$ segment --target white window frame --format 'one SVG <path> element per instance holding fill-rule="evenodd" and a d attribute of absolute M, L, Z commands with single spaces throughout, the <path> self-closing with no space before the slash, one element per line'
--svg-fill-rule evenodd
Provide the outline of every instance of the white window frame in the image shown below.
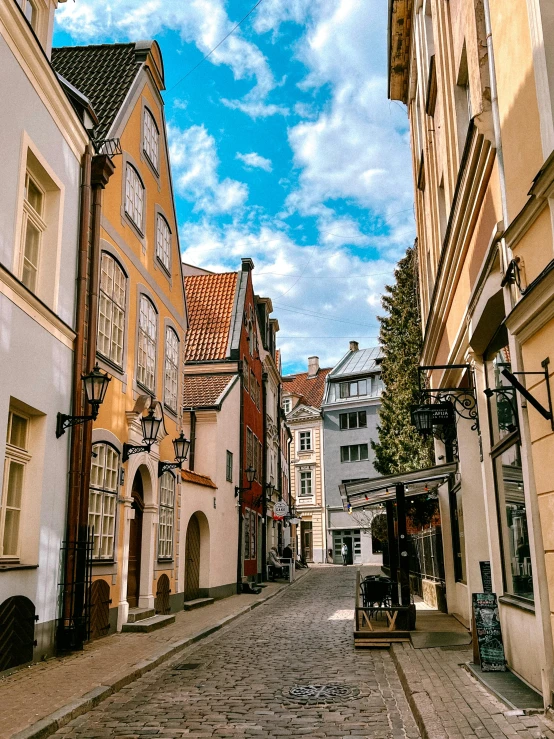
<path fill-rule="evenodd" d="M 283 400 L 283 410 L 286 416 L 291 411 L 292 405 L 292 399 L 290 398 L 286 398 L 284 399 Z"/>
<path fill-rule="evenodd" d="M 313 439 L 312 430 L 303 430 L 298 432 L 298 451 L 301 452 L 313 451 Z M 305 443 L 307 440 L 307 444 Z"/>
<path fill-rule="evenodd" d="M 365 462 L 369 461 L 369 444 L 365 443 L 361 443 L 359 444 L 341 445 L 340 450 L 340 459 L 341 463 L 350 463 Z M 351 450 L 354 446 L 358 448 L 358 459 L 352 460 L 351 457 Z M 361 457 L 361 447 L 367 447 L 367 456 L 363 460 Z M 348 449 L 348 459 L 342 458 L 344 457 L 343 450 Z"/>
<path fill-rule="evenodd" d="M 29 452 L 30 428 L 31 418 L 17 409 L 9 409 L 8 422 L 2 492 L 2 497 L 0 501 L 0 560 L 20 561 L 21 537 L 24 516 L 25 496 L 27 466 L 31 460 L 31 456 Z M 8 487 L 12 465 L 19 465 L 22 469 L 21 484 L 18 505 L 8 505 Z M 10 552 L 5 553 L 6 519 L 11 512 L 17 519 L 16 547 Z M 24 420 L 26 424 L 24 446 L 20 446 L 10 443 L 14 415 Z"/>
<path fill-rule="evenodd" d="M 47 225 L 43 218 L 46 198 L 46 192 L 39 182 L 36 176 L 26 169 L 23 208 L 23 219 L 22 226 L 20 267 L 19 271 L 21 282 L 32 292 L 36 294 L 38 291 L 43 235 L 47 228 Z M 37 231 L 38 237 L 36 264 L 33 263 L 26 253 L 26 244 L 29 225 Z M 27 196 L 30 180 L 39 192 L 41 197 L 41 208 L 39 213 L 30 203 Z M 31 266 L 34 271 L 34 279 L 31 285 L 25 278 L 25 272 L 27 263 Z"/>
<path fill-rule="evenodd" d="M 39 25 L 40 12 L 38 4 L 35 0 L 23 0 L 22 5 L 23 12 L 27 20 L 31 26 L 34 32 L 37 33 Z M 29 14 L 29 7 L 32 10 Z"/>
<path fill-rule="evenodd" d="M 154 392 L 156 383 L 156 353 L 157 331 L 158 316 L 154 305 L 150 299 L 145 295 L 141 293 L 139 304 L 138 346 L 137 355 L 137 382 L 149 391 Z"/>
<path fill-rule="evenodd" d="M 158 533 L 158 560 L 171 560 L 173 556 L 174 523 L 175 511 L 176 478 L 171 472 L 167 471 L 163 473 L 160 479 L 159 514 Z"/>
<path fill-rule="evenodd" d="M 109 253 L 103 251 L 101 259 L 101 273 L 99 297 L 98 343 L 97 350 L 99 354 L 122 369 L 123 365 L 126 307 L 127 277 L 117 260 Z"/>
<path fill-rule="evenodd" d="M 144 193 L 145 189 L 141 178 L 137 170 L 131 163 L 127 162 L 126 167 L 125 192 L 125 213 L 142 234 L 143 230 L 144 206 Z"/>
<path fill-rule="evenodd" d="M 171 254 L 172 234 L 168 223 L 164 216 L 159 213 L 158 212 L 156 222 L 156 258 L 169 274 L 171 266 Z"/>
<path fill-rule="evenodd" d="M 179 347 L 179 339 L 175 330 L 171 326 L 166 326 L 164 366 L 164 405 L 176 414 L 178 409 Z"/>
<path fill-rule="evenodd" d="M 298 481 L 298 500 L 304 502 L 313 502 L 314 498 L 314 481 L 313 470 L 303 470 L 299 472 Z M 306 485 L 303 483 L 309 483 L 309 488 L 310 492 L 306 494 L 305 489 Z"/>
<path fill-rule="evenodd" d="M 159 173 L 159 130 L 155 118 L 149 109 L 145 105 L 144 110 L 143 133 L 143 150 L 148 160 L 156 172 Z"/>
<path fill-rule="evenodd" d="M 93 456 L 91 462 L 91 478 L 89 492 L 89 503 L 88 522 L 90 529 L 94 528 L 93 543 L 93 559 L 97 561 L 113 561 L 115 550 L 116 524 L 117 514 L 117 498 L 119 479 L 119 468 L 120 464 L 119 453 L 114 447 L 105 442 L 100 442 L 93 445 Z"/>

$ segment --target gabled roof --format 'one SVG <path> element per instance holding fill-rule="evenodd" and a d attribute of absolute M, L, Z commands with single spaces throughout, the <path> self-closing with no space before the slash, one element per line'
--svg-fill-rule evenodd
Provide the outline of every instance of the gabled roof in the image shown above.
<path fill-rule="evenodd" d="M 286 394 L 293 394 L 300 397 L 300 403 L 311 406 L 319 409 L 323 401 L 325 386 L 325 380 L 332 368 L 320 369 L 315 376 L 308 378 L 308 373 L 297 373 L 292 379 L 285 382 L 283 389 Z"/>
<path fill-rule="evenodd" d="M 375 373 L 381 371 L 380 364 L 382 357 L 382 351 L 380 346 L 362 349 L 355 351 L 349 351 L 335 367 L 330 374 L 329 380 L 345 376 L 351 376 Z"/>
<path fill-rule="evenodd" d="M 191 376 L 185 375 L 184 380 L 183 403 L 184 408 L 215 407 L 221 402 L 222 398 L 231 382 L 237 375 L 227 373 L 225 374 L 208 374 Z"/>
<path fill-rule="evenodd" d="M 223 360 L 227 357 L 227 353 L 237 285 L 238 272 L 229 273 L 186 276 L 185 281 L 189 321 L 185 347 L 185 362 Z"/>
<path fill-rule="evenodd" d="M 100 123 L 95 130 L 95 139 L 105 139 L 109 130 L 117 115 L 138 72 L 143 58 L 137 52 L 135 43 L 117 44 L 109 44 L 53 48 L 51 61 L 54 68 L 62 77 L 88 98 Z"/>
<path fill-rule="evenodd" d="M 181 472 L 181 476 L 184 482 L 189 482 L 214 489 L 217 489 L 217 485 L 212 481 L 210 477 L 203 475 L 201 475 L 193 471 L 183 469 Z"/>

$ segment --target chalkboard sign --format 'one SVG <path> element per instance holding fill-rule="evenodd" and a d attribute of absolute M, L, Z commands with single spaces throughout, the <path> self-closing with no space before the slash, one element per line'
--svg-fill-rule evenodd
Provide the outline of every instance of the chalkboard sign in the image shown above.
<path fill-rule="evenodd" d="M 491 565 L 490 561 L 480 561 L 481 576 L 482 580 L 483 592 L 486 593 L 493 593 L 492 584 L 492 580 Z"/>
<path fill-rule="evenodd" d="M 506 664 L 496 594 L 492 593 L 473 593 L 473 610 L 481 667 L 482 671 L 506 671 Z"/>

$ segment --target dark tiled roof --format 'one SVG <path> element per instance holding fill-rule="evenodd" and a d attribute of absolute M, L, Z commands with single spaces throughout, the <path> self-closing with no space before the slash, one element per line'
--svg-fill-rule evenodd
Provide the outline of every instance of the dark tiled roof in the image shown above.
<path fill-rule="evenodd" d="M 185 361 L 198 361 L 221 360 L 226 358 L 237 283 L 238 272 L 189 276 L 185 277 L 185 289 L 187 300 L 189 323 L 186 338 Z"/>
<path fill-rule="evenodd" d="M 285 382 L 284 387 L 284 393 L 298 395 L 300 396 L 300 403 L 311 406 L 318 409 L 322 405 L 325 388 L 325 378 L 332 368 L 321 369 L 320 367 L 316 376 L 308 378 L 308 373 L 299 373 L 295 375 L 293 380 Z"/>
<path fill-rule="evenodd" d="M 89 99 L 100 122 L 95 132 L 95 139 L 105 138 L 121 107 L 139 68 L 135 53 L 135 43 L 64 47 L 52 48 L 52 64 L 55 70 Z"/>
<path fill-rule="evenodd" d="M 200 376 L 184 376 L 183 407 L 186 408 L 205 407 L 214 406 L 221 395 L 235 376 L 234 374 L 212 375 L 208 374 Z"/>

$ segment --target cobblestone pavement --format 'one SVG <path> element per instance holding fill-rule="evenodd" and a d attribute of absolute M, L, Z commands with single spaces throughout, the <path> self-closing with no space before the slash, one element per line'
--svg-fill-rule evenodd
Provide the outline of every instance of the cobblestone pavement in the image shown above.
<path fill-rule="evenodd" d="M 385 650 L 353 650 L 352 615 L 355 568 L 314 568 L 310 576 L 217 634 L 146 675 L 109 698 L 94 710 L 77 718 L 57 732 L 66 739 L 116 736 L 125 737 L 233 737 L 237 736 L 282 737 L 365 737 L 373 739 L 416 738 L 419 734 L 389 652 Z M 290 698 L 289 690 L 298 686 L 339 684 L 351 689 L 351 695 L 321 703 L 311 702 L 302 691 L 299 702 Z M 182 663 L 199 665 L 191 670 L 175 669 Z"/>

